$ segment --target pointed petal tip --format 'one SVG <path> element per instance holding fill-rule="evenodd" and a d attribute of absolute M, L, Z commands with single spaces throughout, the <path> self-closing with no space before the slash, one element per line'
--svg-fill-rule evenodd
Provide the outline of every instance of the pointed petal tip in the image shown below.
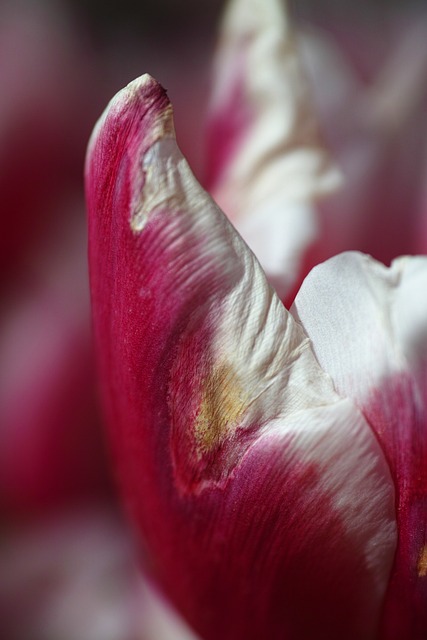
<path fill-rule="evenodd" d="M 167 98 L 167 92 L 159 82 L 149 74 L 145 73 L 130 82 L 114 96 L 107 107 L 107 111 L 114 109 L 120 110 L 130 104 L 136 103 L 148 107 L 152 100 L 156 98 L 158 99 Z"/>
<path fill-rule="evenodd" d="M 131 119 L 135 119 L 139 114 L 140 118 L 139 127 L 147 149 L 159 139 L 163 137 L 175 137 L 172 108 L 166 91 L 158 81 L 149 74 L 145 73 L 129 83 L 115 94 L 96 123 L 90 138 L 87 151 L 85 173 L 88 174 L 90 164 L 96 144 L 104 131 L 108 121 L 109 125 L 121 121 L 127 116 Z"/>
<path fill-rule="evenodd" d="M 96 124 L 88 146 L 85 170 L 86 194 L 90 224 L 97 218 L 102 218 L 101 212 L 105 211 L 107 201 L 115 205 L 128 220 L 134 232 L 141 231 L 148 219 L 148 215 L 155 203 L 150 200 L 153 167 L 147 165 L 151 149 L 157 147 L 156 143 L 167 142 L 169 146 L 176 147 L 172 106 L 163 87 L 147 73 L 130 83 L 115 95 Z M 157 182 L 153 187 L 156 192 L 164 193 Z M 112 194 L 113 185 L 116 185 Z"/>

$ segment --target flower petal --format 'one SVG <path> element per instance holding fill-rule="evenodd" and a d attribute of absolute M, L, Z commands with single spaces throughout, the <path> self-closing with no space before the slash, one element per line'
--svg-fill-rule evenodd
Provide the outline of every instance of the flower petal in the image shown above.
<path fill-rule="evenodd" d="M 155 574 L 176 606 L 203 638 L 374 638 L 396 542 L 393 487 L 385 459 L 368 424 L 350 401 L 340 399 L 315 359 L 307 337 L 270 288 L 256 260 L 218 208 L 197 183 L 174 141 L 170 104 L 163 89 L 150 76 L 144 76 L 117 94 L 96 128 L 88 152 L 86 181 L 89 213 L 92 302 L 103 394 L 123 492 L 134 520 L 148 546 Z"/>
<path fill-rule="evenodd" d="M 229 3 L 222 28 L 220 46 L 216 59 L 214 87 L 208 124 L 208 164 L 207 185 L 208 189 L 256 254 L 281 296 L 285 297 L 296 284 L 305 251 L 316 236 L 316 218 L 314 204 L 316 197 L 336 187 L 339 182 L 338 172 L 332 168 L 319 140 L 309 94 L 300 65 L 291 27 L 282 3 L 278 0 L 235 0 Z"/>
<path fill-rule="evenodd" d="M 394 261 L 389 269 L 362 254 L 351 253 L 341 255 L 314 269 L 306 280 L 295 301 L 295 311 L 312 341 L 316 355 L 323 369 L 330 374 L 339 393 L 355 400 L 372 427 L 385 452 L 397 489 L 398 548 L 386 603 L 383 630 L 385 638 L 425 638 L 427 633 L 427 397 L 427 258 L 401 258 Z"/>

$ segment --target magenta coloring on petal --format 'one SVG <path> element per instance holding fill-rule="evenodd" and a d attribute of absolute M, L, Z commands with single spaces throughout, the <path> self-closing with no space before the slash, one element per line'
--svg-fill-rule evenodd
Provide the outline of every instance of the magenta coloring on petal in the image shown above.
<path fill-rule="evenodd" d="M 385 380 L 366 403 L 365 414 L 385 451 L 396 486 L 396 501 L 399 537 L 395 560 L 385 604 L 382 637 L 388 640 L 398 640 L 405 637 L 414 640 L 423 640 L 427 633 L 427 416 L 427 393 L 419 388 L 415 379 L 406 372 Z"/>
<path fill-rule="evenodd" d="M 89 152 L 87 169 L 92 303 L 102 391 L 123 496 L 150 559 L 152 571 L 176 606 L 205 640 L 237 640 L 326 638 L 330 640 L 373 638 L 384 581 L 382 565 L 388 563 L 391 483 L 371 431 L 352 404 L 337 397 L 327 379 L 313 400 L 291 366 L 303 360 L 314 376 L 324 376 L 308 348 L 308 342 L 272 292 L 253 257 L 222 214 L 187 172 L 187 165 L 171 140 L 168 102 L 164 90 L 146 76 L 119 93 L 96 130 Z M 289 361 L 284 357 L 283 367 L 289 372 L 279 391 L 293 407 L 292 388 L 301 401 L 286 415 L 287 404 L 268 400 L 269 389 L 281 375 L 270 366 L 277 348 L 270 354 L 264 324 L 278 342 L 289 340 Z M 243 384 L 245 362 L 240 362 L 238 342 L 227 352 L 220 329 L 235 330 L 250 327 L 244 338 L 259 355 L 252 377 Z M 363 525 L 352 529 L 355 493 L 363 485 L 373 506 L 383 497 L 378 520 L 360 505 Z M 237 319 L 232 310 L 248 295 L 253 302 Z M 369 465 L 368 479 L 360 478 L 352 485 L 360 461 Z M 351 458 L 341 427 L 347 428 L 358 456 Z M 386 547 L 385 558 L 372 552 L 377 540 Z M 255 310 L 258 299 L 267 301 Z"/>

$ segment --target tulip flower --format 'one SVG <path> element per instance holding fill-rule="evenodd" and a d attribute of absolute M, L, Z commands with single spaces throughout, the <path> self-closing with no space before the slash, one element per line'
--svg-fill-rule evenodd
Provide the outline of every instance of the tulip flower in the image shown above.
<path fill-rule="evenodd" d="M 128 507 L 153 557 L 155 574 L 170 598 L 203 638 L 315 637 L 375 638 L 381 623 L 391 638 L 390 625 L 397 620 L 400 629 L 421 638 L 426 631 L 423 535 L 425 488 L 422 473 L 425 397 L 416 372 L 425 372 L 420 346 L 424 348 L 427 311 L 419 292 L 426 281 L 427 259 L 407 259 L 388 270 L 372 260 L 348 254 L 328 264 L 320 286 L 304 287 L 295 304 L 301 324 L 288 313 L 268 284 L 257 261 L 213 201 L 197 183 L 175 143 L 170 103 L 161 86 L 145 75 L 116 96 L 96 128 L 88 153 L 87 188 L 90 223 L 90 252 L 93 313 L 105 407 L 117 460 L 118 474 Z M 385 376 L 388 353 L 396 351 L 396 372 L 414 386 L 411 396 Z M 370 413 L 357 392 L 361 379 L 370 392 Z M 390 394 L 407 420 L 400 425 L 397 412 L 386 411 Z M 339 295 L 334 323 L 331 297 Z M 359 341 L 349 350 L 348 340 L 356 334 Z M 318 316 L 326 306 L 325 330 Z M 400 361 L 407 356 L 408 380 Z M 316 352 L 324 348 L 326 365 Z M 377 329 L 370 347 L 371 324 Z M 374 374 L 371 359 L 381 364 Z M 391 309 L 389 297 L 400 302 Z"/>
<path fill-rule="evenodd" d="M 427 632 L 425 431 L 426 427 L 427 311 L 424 293 L 427 282 L 427 258 L 399 258 L 389 269 L 361 253 L 344 254 L 314 269 L 297 295 L 290 314 L 272 289 L 255 257 L 207 192 L 198 184 L 176 144 L 170 103 L 162 87 L 147 74 L 129 85 L 114 98 L 95 129 L 88 151 L 86 170 L 93 316 L 103 397 L 123 498 L 146 551 L 149 569 L 168 597 L 202 638 L 424 638 Z M 293 73 L 282 76 L 293 90 L 286 97 L 290 119 L 281 119 L 280 107 L 271 100 L 262 105 L 263 88 L 253 93 L 247 70 L 256 50 L 277 52 L 283 42 L 274 28 L 266 38 L 233 4 L 231 11 L 241 18 L 244 35 L 237 59 L 225 48 L 218 102 L 218 111 L 213 110 L 212 131 L 231 114 L 229 136 L 213 142 L 209 188 L 236 224 L 245 214 L 262 227 L 263 205 L 267 221 L 298 209 L 309 226 L 314 219 L 313 197 L 337 181 L 328 168 L 323 174 L 325 156 L 308 126 L 298 81 L 292 84 L 297 59 L 286 37 L 285 59 Z M 268 121 L 277 113 L 280 141 L 269 139 Z M 293 249 L 298 261 L 309 244 L 309 233 Z M 284 24 L 271 2 L 269 22 Z M 300 265 L 282 290 L 288 294 Z M 268 274 L 275 283 L 281 272 L 272 270 Z"/>

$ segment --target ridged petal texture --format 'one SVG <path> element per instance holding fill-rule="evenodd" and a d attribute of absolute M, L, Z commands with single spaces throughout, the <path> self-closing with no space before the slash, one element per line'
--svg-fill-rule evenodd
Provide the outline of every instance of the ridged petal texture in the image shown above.
<path fill-rule="evenodd" d="M 427 637 L 427 257 L 405 257 L 395 260 L 389 268 L 360 253 L 346 253 L 315 268 L 307 278 L 295 301 L 295 310 L 312 341 L 315 353 L 322 367 L 330 374 L 339 393 L 353 399 L 363 412 L 383 448 L 395 482 L 399 542 L 386 601 L 381 638 L 421 640 Z"/>
<path fill-rule="evenodd" d="M 369 425 L 351 400 L 339 397 L 314 356 L 309 340 L 268 284 L 258 262 L 207 193 L 197 183 L 175 143 L 170 103 L 163 89 L 148 75 L 130 84 L 114 98 L 95 129 L 88 153 L 86 172 L 89 220 L 92 305 L 103 397 L 123 495 L 152 565 L 152 570 L 164 591 L 204 640 L 268 639 L 364 639 L 375 638 L 396 544 L 393 484 L 385 458 Z"/>

